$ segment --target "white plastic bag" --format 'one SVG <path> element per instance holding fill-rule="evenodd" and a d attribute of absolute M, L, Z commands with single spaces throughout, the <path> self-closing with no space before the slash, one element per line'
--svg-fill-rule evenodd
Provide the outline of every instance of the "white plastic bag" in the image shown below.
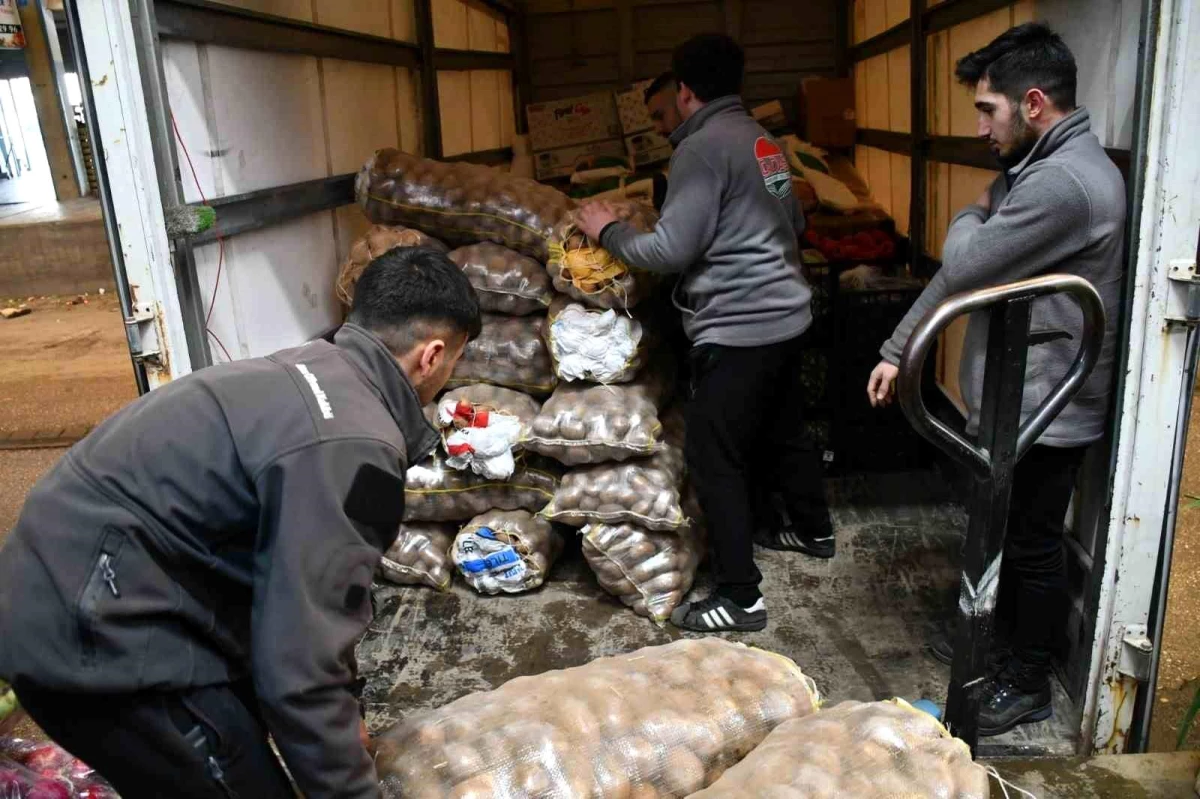
<path fill-rule="evenodd" d="M 635 377 L 645 358 L 644 331 L 641 322 L 629 315 L 612 310 L 594 310 L 582 304 L 559 298 L 550 306 L 546 331 L 547 341 L 557 377 L 566 381 L 587 381 L 604 384 L 628 382 Z"/>
<path fill-rule="evenodd" d="M 464 400 L 445 398 L 438 404 L 438 425 L 443 431 L 443 441 L 447 454 L 447 466 L 461 470 L 468 469 L 484 477 L 500 480 L 506 479 L 513 473 L 515 465 L 513 451 L 520 443 L 522 436 L 522 423 L 517 417 L 475 406 Z"/>
<path fill-rule="evenodd" d="M 451 552 L 453 561 L 466 581 L 476 590 L 484 594 L 515 593 L 531 590 L 541 586 L 563 547 L 562 539 L 549 522 L 524 511 L 495 511 L 476 517 L 457 534 Z"/>

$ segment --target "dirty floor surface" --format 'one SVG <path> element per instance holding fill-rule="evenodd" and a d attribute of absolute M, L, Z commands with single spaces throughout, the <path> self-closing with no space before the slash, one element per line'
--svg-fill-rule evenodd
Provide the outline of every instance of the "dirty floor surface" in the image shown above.
<path fill-rule="evenodd" d="M 990 762 L 1005 779 L 1042 799 L 1195 799 L 1196 774 L 1200 766 L 1200 752 L 1136 755 L 1113 755 L 1084 758 L 998 760 Z M 994 797 L 1003 795 L 994 783 L 990 794 Z M 1020 795 L 1010 788 L 1008 796 Z"/>
<path fill-rule="evenodd" d="M 0 308 L 26 303 L 32 310 L 31 314 L 11 319 L 0 319 L 0 408 L 0 439 L 32 438 L 62 431 L 82 433 L 138 396 L 118 301 L 113 292 L 85 296 L 86 304 L 77 297 L 20 298 L 0 300 Z"/>
<path fill-rule="evenodd" d="M 923 651 L 929 636 L 951 608 L 959 577 L 955 562 L 966 517 L 947 495 L 944 481 L 936 474 L 925 472 L 845 478 L 827 483 L 838 534 L 838 555 L 825 562 L 793 553 L 759 551 L 770 621 L 764 632 L 729 635 L 733 639 L 788 655 L 814 678 L 823 695 L 833 702 L 845 699 L 930 698 L 943 703 L 949 671 Z M 367 679 L 368 722 L 374 732 L 388 726 L 404 714 L 441 705 L 467 693 L 489 689 L 517 676 L 582 664 L 594 658 L 666 642 L 682 634 L 673 627 L 659 628 L 602 592 L 583 560 L 573 539 L 547 584 L 536 593 L 505 597 L 481 597 L 459 582 L 449 594 L 422 588 L 380 588 L 377 593 L 379 613 L 359 649 L 360 670 Z M 1072 753 L 1069 701 L 1059 690 L 1055 719 L 986 741 L 984 754 Z"/>

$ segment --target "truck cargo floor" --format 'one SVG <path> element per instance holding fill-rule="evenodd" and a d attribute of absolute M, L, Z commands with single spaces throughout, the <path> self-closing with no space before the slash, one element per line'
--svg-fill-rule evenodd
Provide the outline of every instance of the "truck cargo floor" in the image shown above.
<path fill-rule="evenodd" d="M 944 700 L 949 670 L 926 653 L 928 639 L 950 612 L 960 576 L 956 557 L 967 518 L 935 471 L 837 478 L 826 483 L 838 538 L 838 556 L 825 562 L 794 553 L 757 550 L 770 624 L 760 633 L 730 634 L 730 638 L 788 655 L 815 679 L 826 700 L 903 698 Z M 367 681 L 368 722 L 374 732 L 413 712 L 441 705 L 467 693 L 493 688 L 514 677 L 582 664 L 592 659 L 666 642 L 686 634 L 671 626 L 661 628 L 636 615 L 600 589 L 573 540 L 553 570 L 550 581 L 535 593 L 486 598 L 457 581 L 452 591 L 376 586 L 378 614 L 359 648 L 359 667 Z M 980 754 L 1072 754 L 1074 725 L 1071 703 L 1056 682 L 1054 718 L 984 742 Z M 697 589 L 704 594 L 709 588 L 701 578 Z"/>

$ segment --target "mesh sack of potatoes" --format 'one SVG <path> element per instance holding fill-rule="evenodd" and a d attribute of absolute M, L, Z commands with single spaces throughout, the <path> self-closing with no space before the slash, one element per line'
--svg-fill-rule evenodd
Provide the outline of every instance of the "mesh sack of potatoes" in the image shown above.
<path fill-rule="evenodd" d="M 380 561 L 379 572 L 384 579 L 400 585 L 426 585 L 441 590 L 447 590 L 451 582 L 451 571 L 450 550 L 455 534 L 453 525 L 430 523 L 406 523 L 401 526 L 397 540 Z"/>
<path fill-rule="evenodd" d="M 788 658 L 714 638 L 680 641 L 592 661 L 582 666 L 513 680 L 492 691 L 468 695 L 432 712 L 408 718 L 377 738 L 376 764 L 385 796 L 410 799 L 518 797 L 539 798 L 594 797 L 601 799 L 684 797 L 706 786 L 741 759 L 780 723 L 815 712 L 819 699 L 813 682 Z"/>
<path fill-rule="evenodd" d="M 597 310 L 559 295 L 550 306 L 544 330 L 555 373 L 562 381 L 586 381 L 604 384 L 629 382 L 634 379 L 646 360 L 649 349 L 648 336 L 642 323 L 629 315 L 611 310 Z"/>
<path fill-rule="evenodd" d="M 540 411 L 541 403 L 526 394 L 500 386 L 482 383 L 458 387 L 446 392 L 434 406 L 429 406 L 426 410 L 427 416 L 432 412 L 431 422 L 437 427 L 436 408 L 450 401 L 457 403 L 467 402 L 473 409 L 490 411 L 512 416 L 518 419 L 522 428 L 522 439 L 527 437 L 533 423 Z"/>
<path fill-rule="evenodd" d="M 457 534 L 451 549 L 451 556 L 461 575 L 476 590 L 484 594 L 514 593 L 531 590 L 541 586 L 563 548 L 562 537 L 548 521 L 523 510 L 513 511 L 492 511 L 475 517 Z"/>
<path fill-rule="evenodd" d="M 481 335 L 468 343 L 447 384 L 451 388 L 474 383 L 487 383 L 510 388 L 534 395 L 550 394 L 558 383 L 542 333 L 547 318 L 542 315 L 519 317 L 484 314 Z"/>
<path fill-rule="evenodd" d="M 481 242 L 452 250 L 448 257 L 462 269 L 478 295 L 481 311 L 519 316 L 545 310 L 550 304 L 555 292 L 545 268 L 538 261 L 508 248 L 491 242 Z"/>
<path fill-rule="evenodd" d="M 549 186 L 483 166 L 459 162 L 444 162 L 423 158 L 388 148 L 374 152 L 356 177 L 356 197 L 366 216 L 374 223 L 411 226 L 426 231 L 455 246 L 489 241 L 506 246 L 544 263 L 549 255 L 549 244 L 556 232 L 570 219 L 575 203 L 563 193 Z"/>
<path fill-rule="evenodd" d="M 339 270 L 335 288 L 338 298 L 348 309 L 352 304 L 355 287 L 362 273 L 374 259 L 396 247 L 429 247 L 443 251 L 447 250 L 446 245 L 420 231 L 398 226 L 374 225 L 361 237 L 352 244 L 346 260 Z"/>
<path fill-rule="evenodd" d="M 564 220 L 555 233 L 549 251 L 546 267 L 556 290 L 586 304 L 603 309 L 632 309 L 647 296 L 657 283 L 655 274 L 629 266 L 604 248 L 595 245 L 581 232 L 575 228 L 573 217 Z M 658 213 L 650 206 L 633 200 L 609 203 L 618 218 L 631 224 L 640 231 L 651 232 L 658 220 Z"/>
<path fill-rule="evenodd" d="M 681 489 L 685 470 L 682 437 L 674 437 L 666 432 L 657 452 L 649 458 L 634 459 L 620 463 L 602 463 L 574 469 L 565 474 L 553 499 L 542 511 L 542 515 L 553 521 L 576 527 L 594 523 L 636 525 L 646 530 L 667 532 L 679 529 L 686 522 L 681 503 Z"/>
<path fill-rule="evenodd" d="M 432 425 L 441 431 L 447 465 L 460 470 L 469 469 L 482 476 L 500 480 L 507 479 L 515 469 L 515 454 L 529 434 L 532 422 L 540 410 L 540 404 L 525 394 L 489 384 L 474 384 L 449 391 L 436 403 L 426 407 L 424 413 Z"/>
<path fill-rule="evenodd" d="M 866 703 L 847 701 L 803 719 L 793 720 L 779 726 L 745 759 L 707 789 L 694 795 L 696 799 L 731 799 L 752 796 L 767 796 L 780 799 L 834 799 L 838 797 L 952 797 L 956 799 L 986 799 L 989 795 L 988 775 L 982 766 L 973 763 L 966 743 L 952 737 L 936 719 L 898 699 Z"/>
<path fill-rule="evenodd" d="M 637 613 L 662 625 L 690 591 L 705 551 L 705 536 L 702 526 L 691 522 L 672 532 L 654 532 L 629 524 L 591 524 L 582 529 L 582 549 L 586 560 L 602 588 Z"/>
<path fill-rule="evenodd" d="M 552 461 L 525 454 L 518 458 L 514 473 L 506 480 L 493 480 L 468 471 L 460 471 L 448 466 L 444 453 L 435 452 L 432 456 L 409 468 L 406 474 L 404 521 L 464 521 L 494 509 L 540 511 L 552 498 L 559 483 L 561 467 Z"/>
<path fill-rule="evenodd" d="M 552 457 L 568 466 L 624 460 L 653 455 L 662 449 L 659 409 L 669 401 L 674 379 L 673 367 L 669 359 L 657 359 L 632 383 L 613 385 L 560 384 L 534 421 L 530 436 L 524 448 Z"/>

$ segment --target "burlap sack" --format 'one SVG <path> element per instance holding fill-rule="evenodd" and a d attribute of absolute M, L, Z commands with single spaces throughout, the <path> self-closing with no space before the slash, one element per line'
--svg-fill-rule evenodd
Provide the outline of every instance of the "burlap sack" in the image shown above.
<path fill-rule="evenodd" d="M 352 244 L 346 260 L 339 270 L 335 290 L 338 298 L 347 309 L 352 306 L 354 289 L 360 276 L 371 261 L 395 247 L 412 247 L 417 246 L 430 247 L 445 252 L 447 249 L 445 244 L 417 230 L 396 226 L 374 225 L 361 237 Z"/>

